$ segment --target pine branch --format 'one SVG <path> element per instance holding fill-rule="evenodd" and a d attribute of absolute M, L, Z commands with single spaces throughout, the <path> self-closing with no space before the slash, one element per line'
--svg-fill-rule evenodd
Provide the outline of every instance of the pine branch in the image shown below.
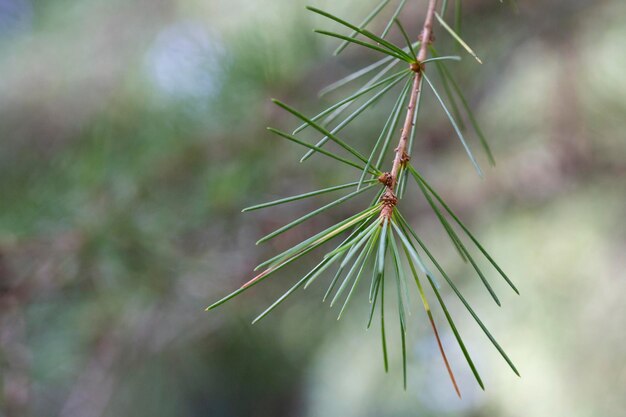
<path fill-rule="evenodd" d="M 482 381 L 440 292 L 439 277 L 447 283 L 515 373 L 519 373 L 511 360 L 488 330 L 428 247 L 397 208 L 406 191 L 408 177 L 412 177 L 462 260 L 472 267 L 496 303 L 500 304 L 498 297 L 470 251 L 479 251 L 516 293 L 517 288 L 444 200 L 410 163 L 411 148 L 415 140 L 424 84 L 429 86 L 479 175 L 482 171 L 465 138 L 462 114 L 467 116 L 490 161 L 494 165 L 492 153 L 462 91 L 446 67 L 447 62 L 460 60 L 459 56 L 439 55 L 432 45 L 435 20 L 464 48 L 477 59 L 475 53 L 460 36 L 460 1 L 455 1 L 455 30 L 444 22 L 448 2 L 443 0 L 440 16 L 436 11 L 438 0 L 429 0 L 419 39 L 414 43 L 398 18 L 407 0 L 401 0 L 380 37 L 364 28 L 388 5 L 388 0 L 383 0 L 358 26 L 312 6 L 309 10 L 351 31 L 348 35 L 322 30 L 315 31 L 343 41 L 336 50 L 338 54 L 350 43 L 381 53 L 386 57 L 333 83 L 322 92 L 340 91 L 360 78 L 376 70 L 373 76 L 327 109 L 311 117 L 277 100 L 273 102 L 302 123 L 290 134 L 274 128 L 268 128 L 272 133 L 308 149 L 301 162 L 318 153 L 359 171 L 358 180 L 251 206 L 243 211 L 252 211 L 343 191 L 343 195 L 277 229 L 258 241 L 262 243 L 298 226 L 304 222 L 370 190 L 378 190 L 370 204 L 356 213 L 263 262 L 255 270 L 263 270 L 235 291 L 209 306 L 207 310 L 217 307 L 264 280 L 286 266 L 344 234 L 348 235 L 339 245 L 328 251 L 317 264 L 256 318 L 253 323 L 265 317 L 299 289 L 311 286 L 326 271 L 333 267 L 337 268 L 322 300 L 330 299 L 330 306 L 341 305 L 338 319 L 344 315 L 368 265 L 372 268 L 369 296 L 370 306 L 366 328 L 371 327 L 376 310 L 379 305 L 383 360 L 385 371 L 389 370 L 389 360 L 385 312 L 385 285 L 396 284 L 397 305 L 404 387 L 407 380 L 407 334 L 410 305 L 407 276 L 412 276 L 417 284 L 418 292 L 454 389 L 460 398 L 461 393 L 444 349 L 425 290 L 418 276 L 418 270 L 426 277 L 479 387 L 485 389 Z M 367 158 L 356 149 L 361 145 L 339 135 L 344 128 L 397 86 L 402 85 L 380 133 Z M 406 105 L 406 110 L 390 171 L 382 172 L 383 162 L 387 157 Z M 439 72 L 445 96 L 439 94 L 438 89 L 425 73 L 426 67 L 432 63 Z M 393 26 L 402 36 L 405 46 L 401 47 L 385 39 Z M 312 144 L 296 136 L 306 129 L 323 136 Z M 329 140 L 335 143 L 349 158 L 323 147 Z M 408 68 L 391 75 L 385 75 L 400 63 L 408 64 Z M 345 116 L 344 112 L 353 104 L 359 106 Z M 468 238 L 474 245 L 464 244 Z M 385 280 L 390 272 L 393 279 Z"/>
<path fill-rule="evenodd" d="M 389 203 L 384 206 L 381 212 L 381 217 L 389 219 L 393 213 L 393 209 L 397 203 L 397 198 L 394 191 L 398 181 L 398 177 L 402 166 L 408 162 L 409 158 L 407 150 L 408 141 L 412 126 L 422 83 L 423 72 L 426 66 L 421 62 L 427 60 L 428 46 L 433 35 L 433 25 L 435 17 L 435 11 L 437 0 L 429 0 L 426 16 L 421 33 L 421 42 L 416 62 L 412 63 L 410 67 L 414 74 L 415 72 L 407 111 L 399 142 L 395 151 L 395 155 L 389 179 L 386 185 L 387 189 L 385 193 L 386 198 Z"/>

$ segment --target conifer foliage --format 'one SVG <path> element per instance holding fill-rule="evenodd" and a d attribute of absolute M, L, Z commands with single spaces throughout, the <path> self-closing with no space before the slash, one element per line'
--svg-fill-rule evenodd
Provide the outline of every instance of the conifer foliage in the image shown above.
<path fill-rule="evenodd" d="M 445 0 L 439 6 L 437 0 L 428 0 L 423 27 L 418 39 L 412 40 L 400 19 L 408 0 L 400 0 L 391 11 L 391 16 L 380 35 L 372 32 L 366 27 L 389 7 L 392 0 L 383 0 L 359 23 L 355 24 L 319 8 L 307 7 L 309 11 L 327 19 L 334 29 L 314 31 L 340 41 L 334 55 L 340 54 L 349 46 L 367 48 L 381 55 L 381 59 L 343 78 L 324 89 L 322 95 L 337 91 L 348 91 L 342 99 L 316 115 L 308 116 L 278 99 L 272 102 L 301 122 L 300 126 L 291 133 L 268 127 L 273 134 L 306 148 L 301 161 L 321 155 L 354 169 L 354 181 L 249 207 L 244 212 L 258 210 L 331 193 L 343 194 L 335 200 L 283 226 L 260 239 L 257 243 L 263 243 L 340 204 L 363 194 L 371 194 L 372 202 L 360 211 L 267 260 L 257 267 L 258 274 L 238 289 L 207 308 L 214 309 L 318 248 L 334 242 L 316 265 L 255 319 L 253 323 L 265 317 L 297 290 L 311 286 L 323 277 L 332 277 L 322 300 L 338 308 L 339 319 L 352 302 L 359 284 L 369 286 L 368 301 L 370 306 L 367 327 L 378 320 L 381 333 L 383 362 L 386 372 L 389 366 L 386 328 L 391 324 L 385 308 L 386 295 L 394 297 L 397 308 L 397 324 L 400 328 L 404 385 L 406 389 L 406 338 L 410 288 L 414 284 L 431 326 L 454 389 L 461 395 L 431 311 L 431 302 L 440 308 L 477 383 L 484 389 L 484 384 L 442 296 L 441 285 L 448 285 L 516 375 L 517 369 L 416 230 L 409 223 L 403 213 L 402 199 L 410 187 L 422 195 L 425 204 L 431 208 L 452 245 L 464 262 L 469 263 L 495 303 L 501 302 L 476 258 L 483 256 L 513 291 L 518 292 L 514 284 L 450 207 L 411 162 L 411 153 L 415 140 L 423 93 L 430 93 L 431 103 L 441 108 L 478 175 L 482 176 L 483 172 L 465 135 L 469 132 L 476 136 L 490 163 L 495 166 L 493 154 L 463 92 L 448 67 L 461 56 L 439 54 L 434 45 L 435 25 L 450 36 L 468 56 L 482 64 L 476 53 L 460 36 L 461 0 L 456 0 L 453 7 Z M 361 143 L 341 137 L 340 132 L 384 96 L 393 91 L 399 91 L 372 149 L 365 154 L 356 149 Z M 298 136 L 307 129 L 319 134 L 319 140 L 312 143 Z M 387 39 L 393 29 L 404 42 L 398 46 Z M 431 77 L 431 67 L 438 75 L 438 86 Z M 453 24 L 446 23 L 447 15 L 453 15 Z M 462 123 L 468 119 L 471 130 Z M 325 146 L 333 141 L 334 147 Z"/>

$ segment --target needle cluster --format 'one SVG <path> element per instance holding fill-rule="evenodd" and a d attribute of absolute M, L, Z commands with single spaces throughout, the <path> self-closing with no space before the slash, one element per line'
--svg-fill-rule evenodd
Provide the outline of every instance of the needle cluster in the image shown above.
<path fill-rule="evenodd" d="M 444 1 L 437 12 L 437 0 L 429 0 L 426 16 L 421 32 L 414 43 L 399 18 L 408 0 L 400 0 L 381 34 L 377 35 L 365 28 L 389 5 L 390 0 L 384 0 L 358 24 L 353 24 L 328 12 L 312 7 L 307 9 L 348 30 L 347 34 L 325 30 L 315 30 L 319 34 L 340 40 L 336 55 L 351 45 L 369 49 L 383 55 L 381 59 L 347 76 L 324 89 L 322 95 L 341 90 L 369 76 L 368 80 L 331 106 L 311 117 L 278 100 L 274 103 L 300 121 L 301 125 L 290 133 L 268 127 L 270 132 L 307 149 L 301 159 L 302 163 L 318 154 L 355 169 L 354 181 L 249 207 L 242 211 L 252 211 L 332 193 L 344 193 L 335 200 L 285 225 L 260 239 L 257 243 L 268 241 L 313 217 L 360 195 L 372 194 L 371 203 L 360 211 L 267 260 L 256 268 L 261 271 L 243 286 L 207 308 L 211 310 L 240 294 L 316 249 L 336 240 L 341 241 L 326 252 L 315 266 L 254 320 L 256 322 L 266 316 L 297 290 L 315 284 L 331 267 L 335 271 L 322 300 L 339 306 L 339 319 L 347 309 L 360 283 L 369 284 L 368 300 L 370 305 L 367 328 L 372 325 L 377 311 L 380 324 L 384 368 L 388 370 L 388 354 L 385 309 L 385 290 L 395 292 L 401 343 L 404 383 L 406 388 L 406 339 L 409 304 L 409 285 L 414 283 L 427 316 L 452 383 L 459 396 L 460 392 L 434 321 L 429 300 L 433 295 L 442 311 L 462 353 L 478 384 L 484 389 L 484 384 L 441 294 L 441 281 L 449 286 L 514 372 L 520 375 L 511 360 L 484 324 L 424 241 L 401 212 L 402 200 L 411 182 L 432 210 L 462 260 L 469 263 L 496 304 L 501 302 L 474 256 L 483 256 L 516 293 L 518 289 L 456 214 L 411 162 L 411 153 L 415 140 L 423 93 L 426 87 L 449 121 L 462 147 L 479 175 L 484 175 L 464 134 L 468 129 L 462 121 L 467 120 L 491 164 L 496 165 L 490 148 L 459 85 L 447 65 L 462 58 L 455 55 L 440 55 L 434 45 L 434 27 L 437 22 L 471 57 L 482 63 L 474 51 L 459 35 L 461 1 L 455 1 L 455 24 L 449 25 L 445 19 L 449 1 Z M 365 155 L 352 142 L 340 137 L 340 132 L 383 97 L 393 91 L 398 94 L 374 145 Z M 306 129 L 311 129 L 321 136 L 314 144 L 297 136 Z M 386 39 L 394 27 L 404 40 L 404 45 L 396 45 Z M 401 125 L 398 145 L 392 150 L 393 139 Z M 431 67 L 438 73 L 439 85 L 429 75 Z M 327 142 L 333 142 L 340 152 L 328 149 Z M 389 170 L 383 168 L 391 154 L 393 158 Z"/>

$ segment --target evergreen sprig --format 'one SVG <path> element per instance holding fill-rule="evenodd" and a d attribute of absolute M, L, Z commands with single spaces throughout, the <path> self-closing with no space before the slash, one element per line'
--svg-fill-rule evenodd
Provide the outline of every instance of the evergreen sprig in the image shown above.
<path fill-rule="evenodd" d="M 344 314 L 360 283 L 369 280 L 369 309 L 367 328 L 372 325 L 375 314 L 379 310 L 384 368 L 389 368 L 385 312 L 385 287 L 395 286 L 398 321 L 400 327 L 403 377 L 406 389 L 406 341 L 410 280 L 414 282 L 454 389 L 461 395 L 434 319 L 424 283 L 427 282 L 450 327 L 460 349 L 479 386 L 484 390 L 484 384 L 441 294 L 440 278 L 448 285 L 513 371 L 519 373 L 511 360 L 490 332 L 417 232 L 400 212 L 399 202 L 404 197 L 409 179 L 413 180 L 462 260 L 469 263 L 496 304 L 500 306 L 500 300 L 475 258 L 478 251 L 517 294 L 517 288 L 451 208 L 410 162 L 411 150 L 415 139 L 424 86 L 428 87 L 445 115 L 478 174 L 482 176 L 482 171 L 465 136 L 464 116 L 468 120 L 491 164 L 495 165 L 492 152 L 465 96 L 447 66 L 449 62 L 459 61 L 460 56 L 440 56 L 432 44 L 434 22 L 438 22 L 462 48 L 482 63 L 475 53 L 460 36 L 461 1 L 455 0 L 454 28 L 444 20 L 449 7 L 448 1 L 444 0 L 439 13 L 435 10 L 438 0 L 429 0 L 425 22 L 419 39 L 414 43 L 399 19 L 407 0 L 400 0 L 380 36 L 365 27 L 384 11 L 390 0 L 384 0 L 357 25 L 317 8 L 306 8 L 349 31 L 347 35 L 326 30 L 315 30 L 320 34 L 341 40 L 334 54 L 338 54 L 352 44 L 383 54 L 382 59 L 345 77 L 321 91 L 321 95 L 339 90 L 369 75 L 370 80 L 312 118 L 277 99 L 272 102 L 300 121 L 301 125 L 291 134 L 272 128 L 268 131 L 308 149 L 301 161 L 320 154 L 355 169 L 355 181 L 248 207 L 243 212 L 257 210 L 336 192 L 348 193 L 262 237 L 257 243 L 265 242 L 361 194 L 372 194 L 372 203 L 361 211 L 308 238 L 259 265 L 261 272 L 237 290 L 209 306 L 207 310 L 215 308 L 264 280 L 279 270 L 327 243 L 345 236 L 341 242 L 327 251 L 316 265 L 253 321 L 254 324 L 266 316 L 298 289 L 309 287 L 330 268 L 337 268 L 322 301 L 330 300 L 330 306 L 340 305 L 338 319 Z M 400 84 L 402 86 L 374 145 L 367 156 L 356 149 L 359 144 L 338 136 L 344 128 Z M 315 130 L 321 137 L 315 144 L 295 136 L 306 129 Z M 394 26 L 406 45 L 399 46 L 385 39 Z M 440 87 L 425 73 L 426 65 L 435 67 L 441 83 Z M 407 108 L 397 148 L 390 150 L 403 114 L 403 110 Z M 393 155 L 393 163 L 389 172 L 382 169 L 391 151 Z M 339 151 L 330 150 L 325 146 L 328 141 L 335 142 Z M 389 73 L 400 63 L 407 65 L 406 69 Z"/>

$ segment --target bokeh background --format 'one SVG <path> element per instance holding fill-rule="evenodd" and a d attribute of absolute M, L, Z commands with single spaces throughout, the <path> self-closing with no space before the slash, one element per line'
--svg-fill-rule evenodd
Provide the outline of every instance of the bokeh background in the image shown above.
<path fill-rule="evenodd" d="M 513 295 L 489 268 L 504 307 L 495 306 L 469 267 L 460 261 L 414 189 L 404 210 L 429 240 L 474 307 L 517 364 L 523 378 L 514 375 L 456 299 L 447 290 L 444 294 L 483 376 L 487 392 L 478 389 L 439 311 L 435 316 L 464 397 L 456 399 L 416 296 L 410 321 L 408 390 L 403 392 L 398 338 L 391 337 L 391 371 L 383 372 L 378 329 L 365 331 L 367 304 L 363 293 L 341 321 L 321 301 L 324 284 L 298 293 L 255 327 L 249 322 L 315 262 L 310 258 L 208 314 L 204 307 L 250 279 L 252 268 L 266 257 L 360 208 L 359 202 L 342 206 L 261 247 L 253 245 L 261 235 L 327 201 L 323 198 L 245 215 L 239 212 L 246 205 L 352 180 L 353 173 L 317 157 L 299 165 L 300 149 L 266 133 L 266 124 L 289 129 L 297 123 L 268 102 L 276 96 L 313 114 L 327 101 L 318 99 L 317 90 L 377 57 L 351 46 L 338 59 L 330 55 L 337 43 L 313 34 L 311 28 L 333 26 L 307 13 L 301 0 L 0 0 L 0 416 L 122 417 L 127 416 L 299 416 L 445 416 L 616 417 L 626 415 L 626 152 L 625 1 L 519 0 L 519 11 L 495 0 L 464 0 L 464 36 L 486 63 L 481 66 L 468 57 L 453 67 L 492 144 L 498 164 L 478 180 L 432 95 L 425 96 L 414 160 L 519 286 L 522 296 Z M 362 150 L 369 149 L 392 98 L 381 102 L 343 135 Z M 317 0 L 312 3 L 358 22 L 374 6 L 374 2 Z M 402 20 L 412 36 L 418 36 L 426 0 L 411 0 Z M 440 30 L 436 37 L 442 51 L 457 51 L 447 35 Z M 380 31 L 384 19 L 371 26 Z"/>

